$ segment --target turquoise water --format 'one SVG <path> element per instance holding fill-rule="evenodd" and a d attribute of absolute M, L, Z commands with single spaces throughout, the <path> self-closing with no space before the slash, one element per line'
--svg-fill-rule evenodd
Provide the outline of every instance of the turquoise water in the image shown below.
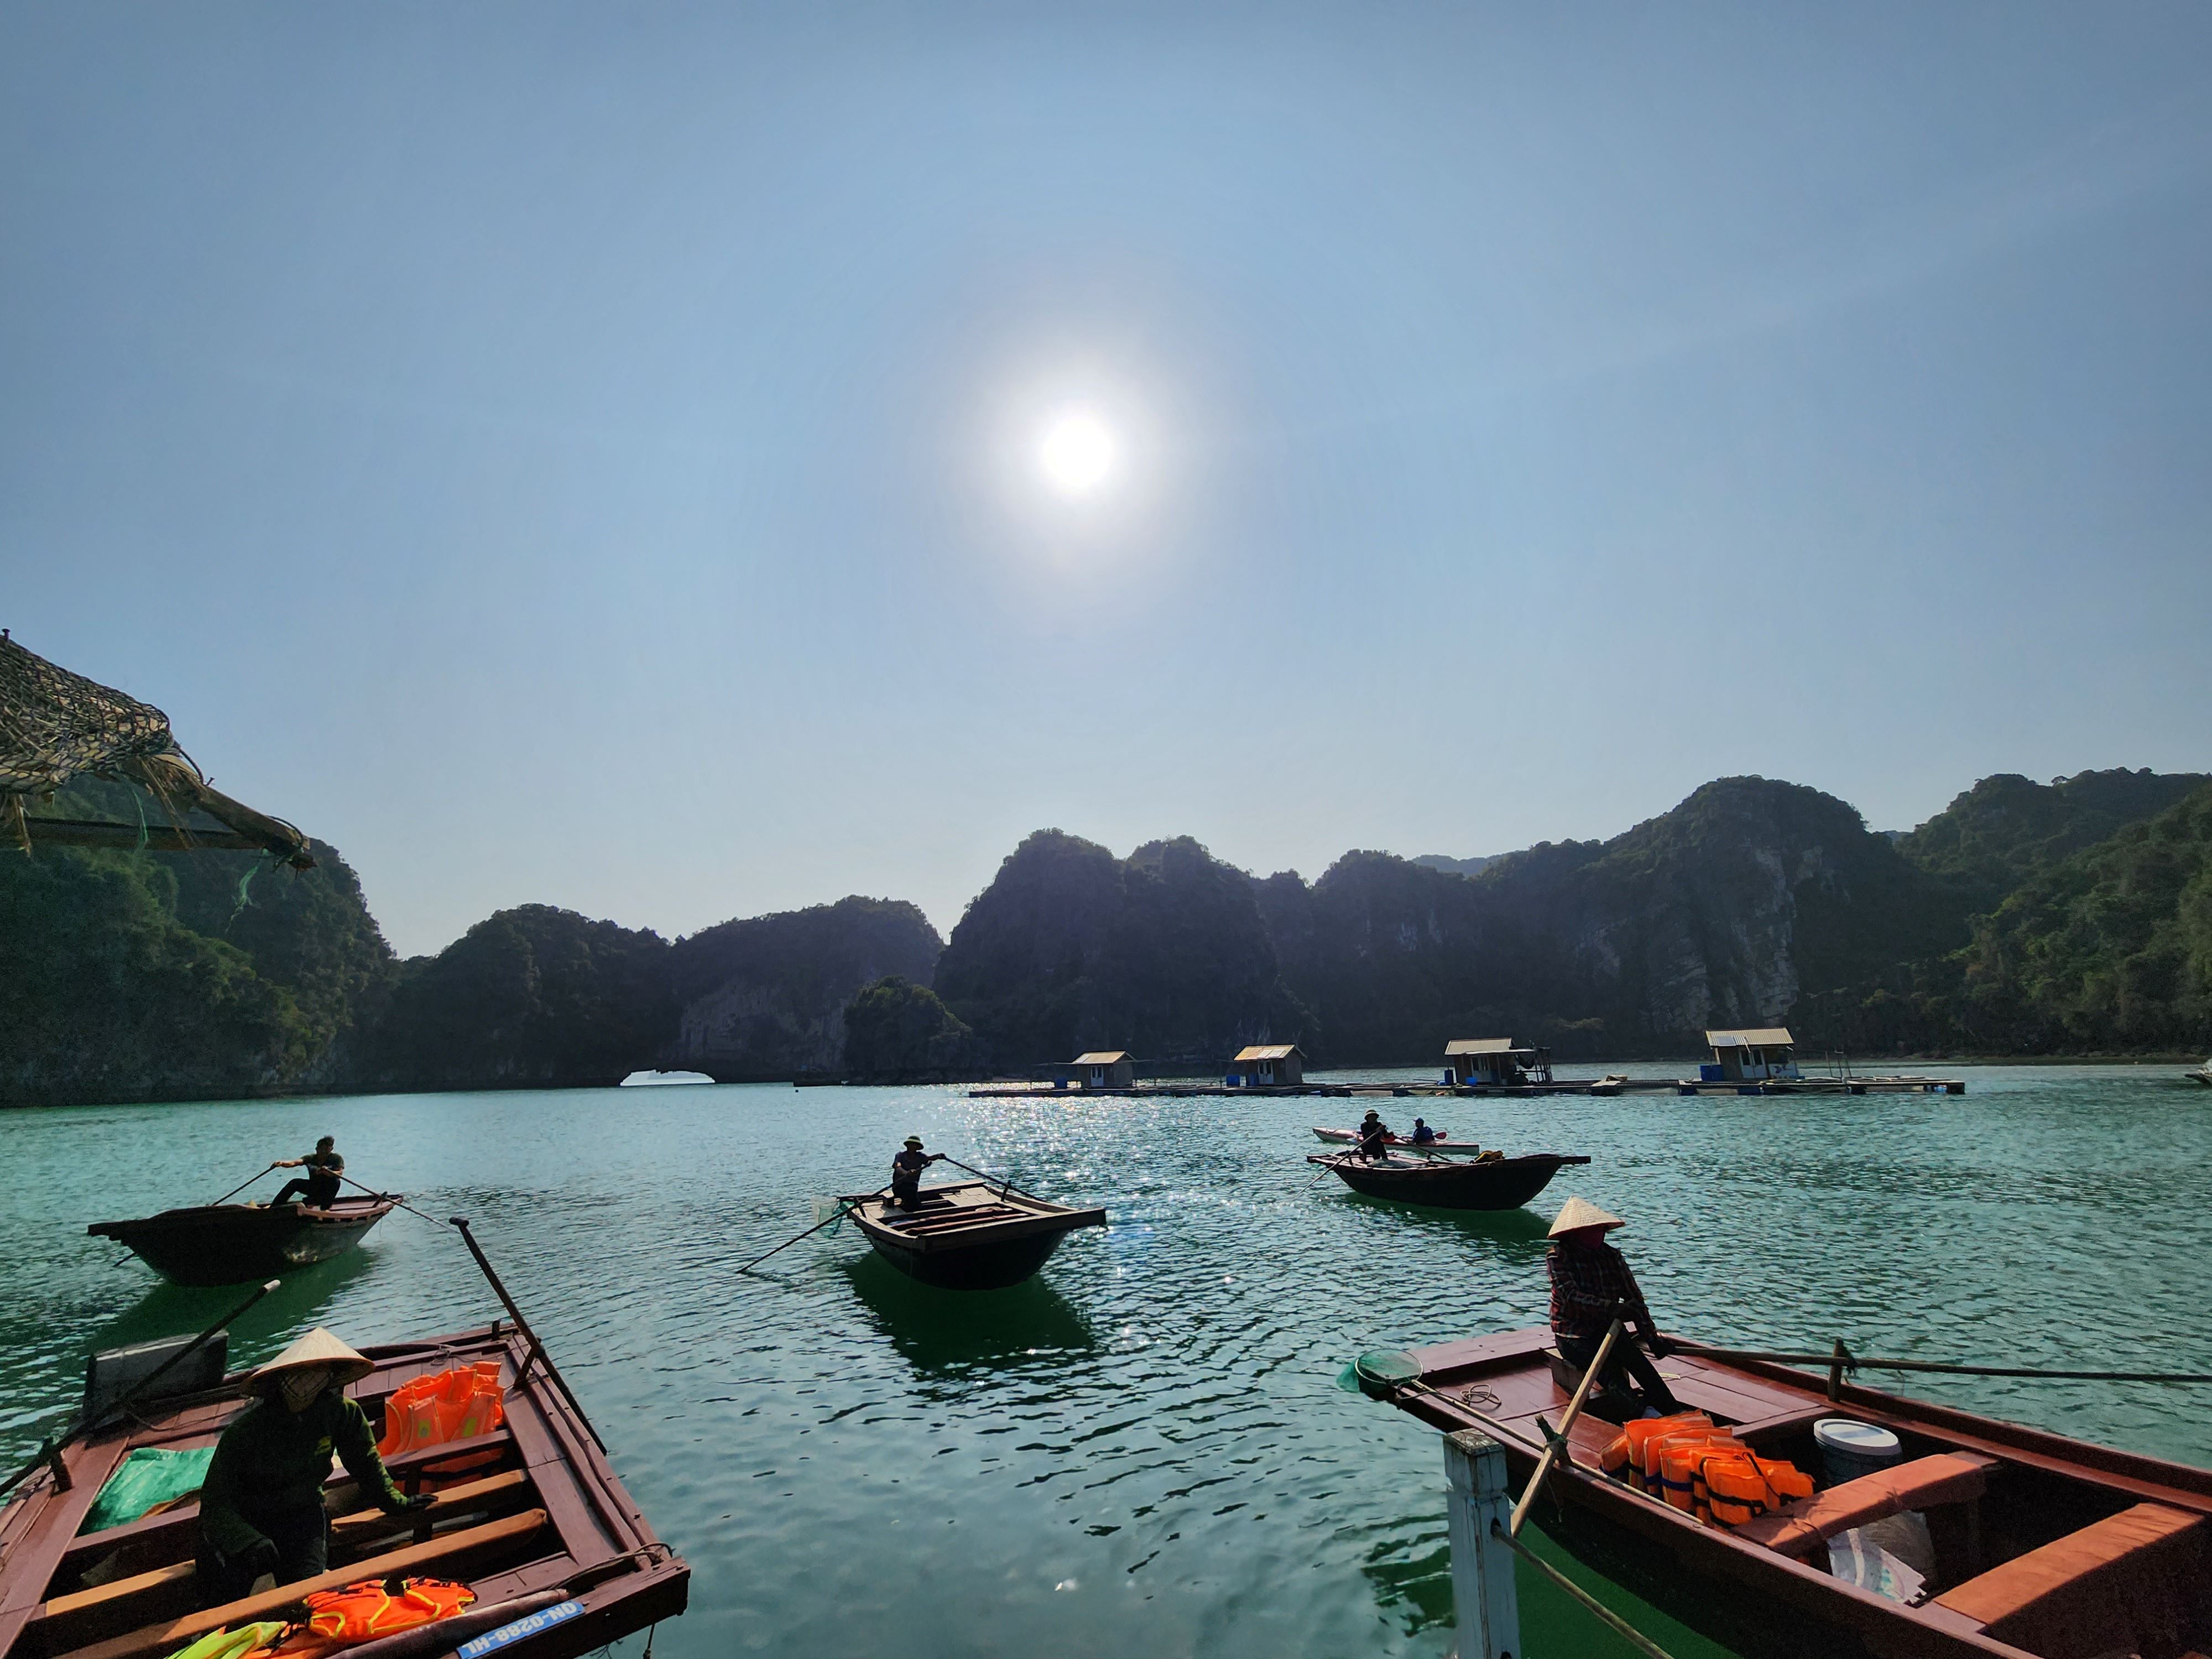
<path fill-rule="evenodd" d="M 690 1613 L 659 1632 L 655 1654 L 1149 1655 L 1444 1654 L 1451 1644 L 1441 1456 L 1432 1432 L 1334 1385 L 1350 1356 L 1541 1321 L 1543 1220 L 1571 1189 L 1632 1218 L 1622 1237 L 1661 1322 L 1710 1340 L 1989 1362 L 2212 1370 L 2203 1297 L 2212 1248 L 2212 1092 L 2179 1080 L 2179 1067 L 1974 1068 L 1967 1097 L 1389 1102 L 1383 1115 L 1407 1125 L 1415 1109 L 1488 1145 L 1591 1154 L 1525 1212 L 1486 1218 L 1395 1208 L 1354 1197 L 1304 1164 L 1312 1122 L 1349 1121 L 1351 1103 L 1320 1099 L 969 1100 L 961 1090 L 638 1089 L 27 1111 L 0 1115 L 0 1449 L 11 1468 L 79 1388 L 87 1350 L 198 1327 L 239 1293 L 169 1288 L 85 1223 L 212 1199 L 259 1164 L 335 1133 L 353 1172 L 443 1215 L 465 1211 L 599 1425 L 631 1491 L 695 1569 Z M 1107 1206 L 1112 1226 L 1073 1236 L 1036 1281 L 982 1298 L 930 1291 L 900 1279 L 849 1230 L 798 1244 L 749 1276 L 732 1267 L 811 1223 L 812 1197 L 872 1187 L 906 1133 L 1049 1195 Z M 236 1332 L 234 1359 L 262 1358 L 310 1322 L 366 1342 L 482 1322 L 498 1310 L 451 1232 L 397 1213 L 357 1253 L 295 1277 Z M 1928 1379 L 1923 1395 L 2170 1457 L 2212 1463 L 2207 1391 Z M 1528 1650 L 1540 1659 L 1626 1652 L 1570 1602 L 1524 1579 Z M 1650 1632 L 1683 1656 L 1714 1651 L 1653 1617 Z"/>

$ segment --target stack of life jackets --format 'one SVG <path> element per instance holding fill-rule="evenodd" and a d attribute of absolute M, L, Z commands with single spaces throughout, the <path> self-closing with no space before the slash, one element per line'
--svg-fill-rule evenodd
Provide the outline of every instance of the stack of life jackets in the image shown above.
<path fill-rule="evenodd" d="M 274 1659 L 312 1659 L 461 1613 L 477 1599 L 473 1591 L 458 1582 L 429 1577 L 409 1577 L 402 1579 L 367 1580 L 303 1598 L 310 1616 L 295 1627 L 274 1650 Z"/>
<path fill-rule="evenodd" d="M 1629 1422 L 1601 1455 L 1603 1471 L 1640 1486 L 1647 1492 L 1711 1525 L 1739 1526 L 1793 1499 L 1812 1496 L 1814 1481 L 1786 1461 L 1765 1458 L 1700 1411 Z"/>
<path fill-rule="evenodd" d="M 168 1659 L 313 1659 L 459 1613 L 477 1600 L 472 1589 L 456 1582 L 426 1577 L 364 1581 L 304 1597 L 309 1617 L 303 1622 L 268 1621 L 212 1632 L 170 1656 Z"/>
<path fill-rule="evenodd" d="M 490 1432 L 504 1421 L 503 1391 L 499 1381 L 500 1362 L 495 1359 L 409 1380 L 386 1400 L 384 1429 L 377 1450 L 384 1457 Z"/>

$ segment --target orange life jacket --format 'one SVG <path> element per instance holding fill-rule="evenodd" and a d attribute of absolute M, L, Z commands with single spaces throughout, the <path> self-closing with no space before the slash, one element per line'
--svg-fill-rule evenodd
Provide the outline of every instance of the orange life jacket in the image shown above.
<path fill-rule="evenodd" d="M 403 1384 L 386 1399 L 383 1434 L 377 1450 L 385 1457 L 490 1432 L 504 1422 L 503 1390 L 499 1382 L 500 1361 L 488 1360 L 430 1376 L 418 1376 Z"/>
<path fill-rule="evenodd" d="M 304 1597 L 310 1616 L 276 1650 L 282 1659 L 308 1659 L 456 1614 L 477 1600 L 474 1591 L 457 1582 L 426 1577 L 368 1580 Z"/>

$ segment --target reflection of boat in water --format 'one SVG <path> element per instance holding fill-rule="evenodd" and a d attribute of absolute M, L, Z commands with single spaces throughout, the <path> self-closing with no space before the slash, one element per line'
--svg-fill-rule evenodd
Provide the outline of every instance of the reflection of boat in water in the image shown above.
<path fill-rule="evenodd" d="M 253 1393 L 252 1375 L 239 1371 L 197 1393 L 138 1395 L 119 1419 L 56 1453 L 69 1482 L 42 1468 L 25 1480 L 0 1520 L 0 1659 L 159 1659 L 222 1627 L 286 1617 L 305 1595 L 357 1582 L 419 1575 L 466 1580 L 482 1600 L 477 1631 L 514 1630 L 501 1647 L 520 1659 L 571 1659 L 684 1610 L 690 1568 L 654 1535 L 599 1449 L 590 1427 L 522 1330 L 506 1326 L 366 1349 L 374 1369 L 346 1389 L 376 1423 L 403 1382 L 485 1366 L 497 1373 L 504 1419 L 490 1431 L 395 1451 L 386 1463 L 403 1491 L 436 1492 L 420 1521 L 385 1516 L 343 1475 L 325 1488 L 331 1522 L 328 1572 L 204 1609 L 196 1591 L 197 1502 L 184 1500 L 111 1527 L 86 1531 L 85 1524 L 109 1479 L 134 1449 L 153 1446 L 171 1453 L 210 1447 Z M 451 1651 L 467 1627 L 440 1621 L 444 1641 L 421 1647 L 422 1656 Z"/>
<path fill-rule="evenodd" d="M 1353 1155 L 1310 1155 L 1306 1161 L 1333 1170 L 1352 1189 L 1370 1197 L 1440 1208 L 1493 1211 L 1516 1209 L 1537 1195 L 1563 1167 L 1591 1162 L 1586 1155 L 1535 1154 L 1513 1158 L 1485 1156 L 1473 1160 L 1419 1158 L 1395 1154 L 1374 1163 Z"/>
<path fill-rule="evenodd" d="M 180 1285 L 214 1285 L 246 1283 L 319 1262 L 351 1249 L 401 1200 L 400 1194 L 337 1199 L 327 1206 L 227 1204 L 174 1209 L 139 1219 L 92 1224 L 88 1235 L 110 1237 L 125 1245 L 163 1276 Z"/>
<path fill-rule="evenodd" d="M 1482 1150 L 1478 1144 L 1468 1140 L 1454 1140 L 1444 1131 L 1437 1131 L 1434 1140 L 1418 1144 L 1419 1151 L 1474 1156 Z M 1316 1138 L 1326 1143 L 1339 1145 L 1354 1145 L 1359 1139 L 1357 1130 L 1316 1126 L 1312 1130 Z M 1395 1147 L 1413 1148 L 1418 1145 L 1407 1137 L 1393 1133 L 1385 1136 L 1385 1145 Z"/>
<path fill-rule="evenodd" d="M 1041 1278 L 988 1293 L 948 1292 L 921 1284 L 870 1254 L 837 1264 L 874 1323 L 917 1372 L 930 1375 L 1060 1365 L 1071 1358 L 1095 1351 L 1098 1339 L 1079 1310 Z"/>
<path fill-rule="evenodd" d="M 910 1212 L 881 1194 L 847 1195 L 839 1201 L 853 1206 L 849 1213 L 878 1253 L 902 1272 L 924 1283 L 946 1289 L 990 1290 L 1017 1285 L 1041 1268 L 1069 1231 L 1107 1224 L 1104 1209 L 1074 1209 L 1034 1197 L 1002 1183 L 977 1180 L 923 1187 L 918 1207 Z"/>
<path fill-rule="evenodd" d="M 1610 1476 L 1602 1470 L 1622 1430 L 1587 1411 L 1570 1426 L 1540 1510 L 1545 1532 L 1593 1568 L 1732 1651 L 1746 1654 L 1913 1655 L 1926 1659 L 2086 1659 L 2092 1655 L 2180 1656 L 2212 1650 L 2212 1473 L 1918 1401 L 1680 1340 L 1658 1368 L 1675 1396 L 1758 1455 L 1823 1476 L 1811 1497 L 1756 1500 L 1760 1513 L 1731 1526 L 1695 1512 L 1705 1484 L 1692 1448 L 1666 1454 L 1662 1495 L 1630 1466 Z M 1514 1484 L 1527 1482 L 1570 1397 L 1547 1330 L 1524 1330 L 1448 1343 L 1395 1357 L 1401 1366 L 1375 1372 L 1370 1389 L 1437 1429 L 1479 1431 L 1500 1443 Z"/>
<path fill-rule="evenodd" d="M 686 1071 L 640 1070 L 631 1073 L 621 1080 L 620 1087 L 711 1085 L 716 1080 L 707 1073 Z"/>

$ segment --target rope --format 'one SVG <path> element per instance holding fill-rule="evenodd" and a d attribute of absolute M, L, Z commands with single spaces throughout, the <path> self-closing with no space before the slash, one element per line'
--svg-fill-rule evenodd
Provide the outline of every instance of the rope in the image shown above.
<path fill-rule="evenodd" d="M 1491 1535 L 1504 1543 L 1520 1559 L 1534 1567 L 1558 1588 L 1571 1596 L 1641 1652 L 1656 1659 L 1671 1659 L 1671 1656 L 1592 1595 L 1535 1554 L 1493 1519 L 1491 1524 Z"/>
<path fill-rule="evenodd" d="M 1908 1372 L 2032 1379 L 2140 1382 L 2212 1386 L 2212 1374 L 2136 1372 L 1988 1366 L 1911 1360 L 1846 1357 L 1844 1369 L 1853 1373 L 1861 1368 Z M 1695 1357 L 1735 1361 L 1758 1362 L 1831 1368 L 1836 1362 L 1838 1355 L 1755 1352 L 1709 1346 L 1669 1338 L 1671 1346 Z"/>

